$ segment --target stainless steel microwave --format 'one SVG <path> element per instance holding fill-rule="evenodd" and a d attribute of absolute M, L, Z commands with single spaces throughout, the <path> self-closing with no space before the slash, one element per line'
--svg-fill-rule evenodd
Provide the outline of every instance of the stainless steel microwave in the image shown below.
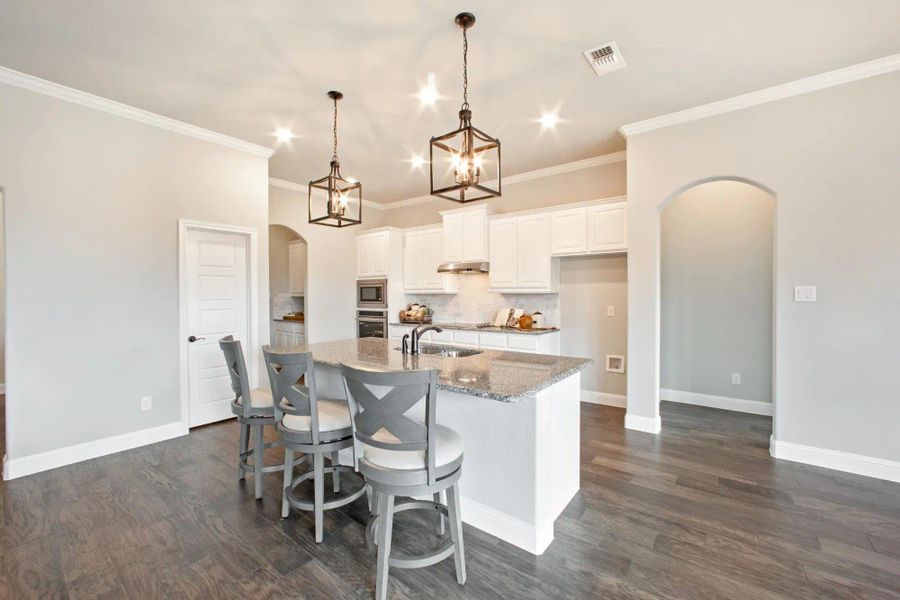
<path fill-rule="evenodd" d="M 388 308 L 387 299 L 387 279 L 378 279 L 376 280 L 357 280 L 357 307 L 361 309 L 380 309 L 385 310 Z"/>

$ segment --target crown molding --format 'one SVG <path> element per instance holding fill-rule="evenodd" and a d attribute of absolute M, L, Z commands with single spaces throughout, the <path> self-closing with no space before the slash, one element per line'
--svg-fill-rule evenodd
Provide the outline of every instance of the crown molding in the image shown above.
<path fill-rule="evenodd" d="M 308 184 L 301 184 L 287 180 L 271 177 L 269 177 L 269 186 L 294 191 L 301 192 L 305 194 L 308 193 Z M 367 199 L 363 198 L 362 202 L 364 207 L 379 210 L 383 210 L 384 205 Z"/>
<path fill-rule="evenodd" d="M 268 159 L 274 154 L 275 150 L 193 125 L 69 87 L 0 66 L 0 82 L 104 112 L 198 139 L 206 141 Z"/>
<path fill-rule="evenodd" d="M 621 151 L 597 156 L 516 174 L 511 176 L 503 177 L 503 184 L 508 186 L 528 181 L 609 164 L 626 161 L 626 151 Z M 384 210 L 388 210 L 426 203 L 432 201 L 442 201 L 442 199 L 429 195 L 423 195 L 386 203 L 380 205 Z M 492 180 L 484 184 L 490 186 L 496 185 L 497 180 Z"/>
<path fill-rule="evenodd" d="M 900 54 L 894 54 L 886 57 L 827 72 L 726 99 L 624 125 L 619 128 L 619 133 L 626 138 L 633 135 L 739 110 L 750 107 L 848 83 L 900 70 Z"/>

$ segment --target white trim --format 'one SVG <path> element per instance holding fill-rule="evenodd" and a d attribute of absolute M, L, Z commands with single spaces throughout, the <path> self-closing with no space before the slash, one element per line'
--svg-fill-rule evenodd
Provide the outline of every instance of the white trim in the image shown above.
<path fill-rule="evenodd" d="M 250 288 L 250 295 L 248 307 L 248 320 L 249 340 L 245 348 L 249 365 L 249 372 L 251 387 L 258 387 L 259 366 L 259 316 L 257 312 L 259 279 L 258 266 L 258 236 L 256 228 L 212 223 L 183 219 L 178 219 L 178 226 L 179 338 L 178 336 L 180 395 L 180 422 L 185 429 L 189 429 L 188 354 L 186 340 L 189 334 L 188 329 L 187 303 L 185 296 L 187 288 L 185 254 L 188 230 L 198 230 L 240 234 L 247 237 L 249 259 L 248 270 L 248 284 Z"/>
<path fill-rule="evenodd" d="M 613 394 L 588 390 L 581 390 L 581 402 L 623 408 L 627 407 L 627 398 L 623 395 Z"/>
<path fill-rule="evenodd" d="M 462 521 L 482 531 L 535 555 L 542 555 L 553 540 L 554 536 L 552 521 L 549 527 L 535 525 L 521 520 L 463 496 L 460 500 L 460 509 Z"/>
<path fill-rule="evenodd" d="M 630 414 L 627 411 L 625 415 L 624 428 L 654 434 L 659 434 L 661 430 L 661 420 L 659 414 L 655 417 L 647 417 Z"/>
<path fill-rule="evenodd" d="M 69 87 L 0 66 L 0 82 L 97 110 L 191 137 L 203 140 L 268 159 L 276 150 L 193 125 Z"/>
<path fill-rule="evenodd" d="M 802 463 L 895 482 L 900 482 L 900 462 L 833 450 L 775 440 L 774 435 L 770 439 L 770 453 L 773 458 Z"/>
<path fill-rule="evenodd" d="M 186 435 L 188 431 L 180 421 L 168 424 L 69 446 L 19 458 L 8 459 L 4 456 L 3 480 L 13 479 L 56 468 L 159 442 Z"/>
<path fill-rule="evenodd" d="M 308 184 L 301 184 L 286 180 L 273 177 L 269 177 L 268 182 L 269 186 L 308 194 Z M 362 202 L 364 207 L 379 210 L 383 210 L 385 205 L 363 198 Z M 319 193 L 324 194 L 324 191 L 316 190 Z"/>
<path fill-rule="evenodd" d="M 728 397 L 670 389 L 660 388 L 660 400 L 706 407 L 753 414 L 772 416 L 772 404 L 767 402 Z"/>
<path fill-rule="evenodd" d="M 5 394 L 6 392 L 6 388 L 5 383 L 0 383 L 0 394 Z"/>
<path fill-rule="evenodd" d="M 734 111 L 844 84 L 900 70 L 900 54 L 894 54 L 886 57 L 831 71 L 741 95 L 709 103 L 683 110 L 624 125 L 619 128 L 619 133 L 625 137 Z"/>
<path fill-rule="evenodd" d="M 606 164 L 626 161 L 626 151 L 620 151 L 576 161 L 554 165 L 549 167 L 524 172 L 502 178 L 503 185 L 507 186 L 532 180 L 590 168 Z M 426 203 L 432 201 L 441 201 L 441 198 L 429 195 L 423 195 L 415 197 L 379 204 L 384 210 L 388 210 Z M 488 186 L 496 185 L 496 179 L 484 183 Z"/>

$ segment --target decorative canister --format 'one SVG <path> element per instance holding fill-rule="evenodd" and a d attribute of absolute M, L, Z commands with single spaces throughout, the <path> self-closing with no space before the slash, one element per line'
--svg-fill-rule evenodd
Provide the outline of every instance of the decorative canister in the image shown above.
<path fill-rule="evenodd" d="M 537 311 L 532 315 L 533 327 L 538 328 L 543 328 L 545 325 L 544 321 L 544 317 L 541 312 Z"/>

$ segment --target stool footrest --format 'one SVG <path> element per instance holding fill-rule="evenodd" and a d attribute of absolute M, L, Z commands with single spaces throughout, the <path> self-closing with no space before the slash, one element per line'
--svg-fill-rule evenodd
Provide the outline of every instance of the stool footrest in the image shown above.
<path fill-rule="evenodd" d="M 418 568 L 433 565 L 451 556 L 454 551 L 454 544 L 449 537 L 444 536 L 444 541 L 439 548 L 420 555 L 393 554 L 388 558 L 389 566 L 400 568 Z M 411 500 L 394 504 L 393 513 L 409 510 L 425 510 L 438 512 L 449 518 L 449 513 L 447 507 L 440 503 L 424 500 Z M 369 522 L 366 529 L 366 538 L 368 543 L 373 543 L 374 532 L 381 516 L 375 515 Z"/>
<path fill-rule="evenodd" d="M 302 510 L 311 511 L 315 511 L 315 506 L 313 502 L 297 498 L 294 494 L 296 488 L 303 482 L 312 480 L 314 476 L 314 471 L 310 470 L 302 474 L 293 480 L 289 488 L 285 490 L 287 502 L 294 508 Z M 322 509 L 327 510 L 344 506 L 354 501 L 365 493 L 367 488 L 364 481 L 362 487 L 358 490 L 348 494 L 341 494 L 330 500 L 323 502 Z M 352 467 L 344 465 L 324 467 L 324 473 L 343 472 L 355 473 Z"/>

